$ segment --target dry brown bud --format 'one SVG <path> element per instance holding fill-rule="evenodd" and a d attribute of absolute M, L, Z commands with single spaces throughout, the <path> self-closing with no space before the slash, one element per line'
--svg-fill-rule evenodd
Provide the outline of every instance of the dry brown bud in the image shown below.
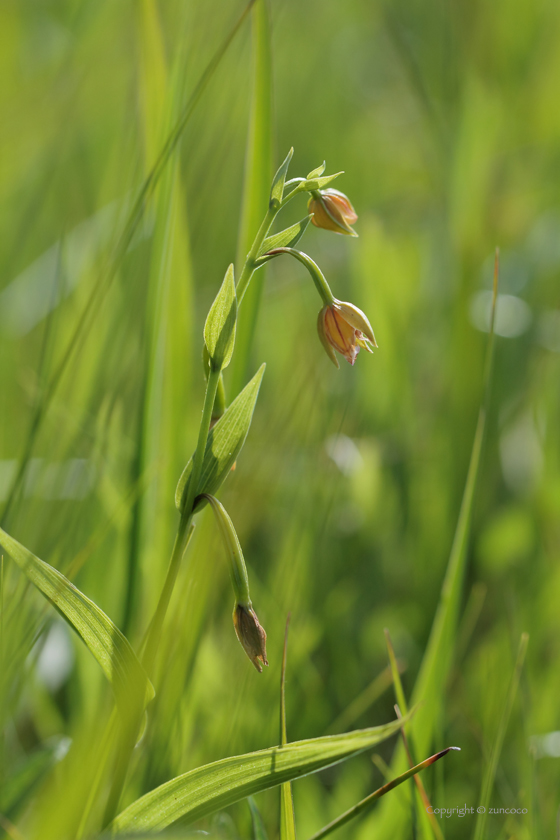
<path fill-rule="evenodd" d="M 258 671 L 262 673 L 262 664 L 268 666 L 266 654 L 266 633 L 264 629 L 260 624 L 257 616 L 252 607 L 237 603 L 233 612 L 233 620 L 235 631 L 239 641 L 250 659 Z"/>

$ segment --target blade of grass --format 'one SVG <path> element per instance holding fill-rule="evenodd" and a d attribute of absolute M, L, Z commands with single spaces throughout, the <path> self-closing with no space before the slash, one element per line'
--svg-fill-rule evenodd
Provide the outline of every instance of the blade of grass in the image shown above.
<path fill-rule="evenodd" d="M 507 728 L 513 705 L 517 692 L 527 648 L 529 637 L 528 633 L 523 633 L 520 640 L 514 671 L 503 707 L 489 761 L 484 776 L 481 789 L 480 802 L 473 840 L 483 840 L 485 833 L 489 804 L 499 760 Z M 482 805 L 483 811 L 479 812 Z"/>
<path fill-rule="evenodd" d="M 142 497 L 137 499 L 131 523 L 126 606 L 124 629 L 134 625 L 134 616 L 141 599 L 139 565 L 144 569 L 144 583 L 147 594 L 156 589 L 161 576 L 161 565 L 168 551 L 168 535 L 175 527 L 173 511 L 168 504 L 166 492 L 181 468 L 178 459 L 184 435 L 185 394 L 189 393 L 190 365 L 192 272 L 189 248 L 189 231 L 184 201 L 178 155 L 173 153 L 156 192 L 155 228 L 150 256 L 149 287 L 146 302 L 146 320 L 148 339 L 146 347 L 143 398 L 140 410 L 135 480 L 149 471 L 153 478 Z M 173 73 L 167 72 L 163 34 L 154 0 L 143 0 L 140 10 L 140 32 L 143 56 L 141 98 L 144 104 L 144 130 L 147 164 L 151 161 L 167 126 L 174 123 L 180 95 L 181 67 L 178 60 Z M 144 555 L 156 559 L 151 562 L 141 563 Z"/>
<path fill-rule="evenodd" d="M 281 786 L 280 823 L 280 840 L 295 840 L 296 836 L 295 825 L 295 820 L 292 789 L 291 782 L 286 782 Z M 281 675 L 280 710 L 280 741 L 282 746 L 287 745 L 286 715 L 285 698 L 285 687 L 287 656 L 287 649 L 290 615 L 288 615 L 286 622 Z"/>
<path fill-rule="evenodd" d="M 237 252 L 238 275 L 256 235 L 269 202 L 269 192 L 272 173 L 272 65 L 269 0 L 257 0 L 252 11 L 252 92 L 246 155 L 243 200 Z M 245 295 L 243 308 L 239 315 L 236 352 L 232 365 L 231 382 L 232 393 L 238 393 L 244 382 L 249 361 L 266 269 L 262 268 L 253 278 L 251 285 Z"/>
<path fill-rule="evenodd" d="M 251 814 L 253 833 L 253 840 L 268 840 L 268 838 L 261 815 L 252 797 L 248 797 L 248 802 Z"/>
<path fill-rule="evenodd" d="M 117 700 L 125 707 L 136 700 L 141 703 L 153 697 L 153 690 L 145 672 L 126 638 L 102 610 L 64 577 L 61 573 L 34 555 L 0 528 L 0 543 L 25 575 L 62 615 L 82 639 L 100 665 L 115 692 Z"/>
<path fill-rule="evenodd" d="M 414 706 L 424 699 L 424 705 L 419 711 L 409 730 L 414 738 L 414 745 L 420 754 L 428 752 L 432 739 L 436 720 L 440 712 L 441 698 L 448 679 L 456 633 L 466 562 L 472 514 L 491 391 L 495 340 L 494 326 L 499 277 L 499 252 L 496 248 L 495 258 L 491 320 L 483 376 L 483 394 L 479 411 L 466 482 L 454 538 L 438 604 L 429 639 L 412 696 Z M 376 828 L 384 835 L 397 837 L 404 826 L 405 814 L 397 809 L 386 807 Z M 402 772 L 406 760 L 403 750 L 398 750 L 393 766 L 394 772 Z"/>
<path fill-rule="evenodd" d="M 461 748 L 455 747 L 448 747 L 406 771 L 396 778 L 386 784 L 362 800 L 312 836 L 309 840 L 320 840 L 366 811 L 381 797 L 424 769 L 430 766 L 445 755 L 452 750 L 458 750 Z"/>
<path fill-rule="evenodd" d="M 277 746 L 257 752 L 223 759 L 212 764 L 197 768 L 162 785 L 134 802 L 113 821 L 111 828 L 116 835 L 127 831 L 160 830 L 180 819 L 188 824 L 256 793 L 331 766 L 362 752 L 393 735 L 400 729 L 402 722 L 395 721 L 385 725 L 335 736 L 328 736 Z"/>
<path fill-rule="evenodd" d="M 429 822 L 432 831 L 437 840 L 444 840 L 432 808 L 430 811 L 431 805 L 422 781 L 417 774 L 413 777 L 422 805 L 418 815 L 420 822 Z M 414 767 L 414 762 L 404 729 L 401 729 L 401 735 L 403 744 L 407 757 L 410 768 Z M 398 719 L 402 718 L 401 712 L 397 703 L 395 709 Z"/>
<path fill-rule="evenodd" d="M 416 801 L 419 806 L 417 810 L 418 820 L 424 827 L 425 833 L 429 833 L 430 828 L 437 840 L 443 840 L 443 836 L 434 816 L 429 810 L 430 802 L 420 776 L 414 775 L 414 782 L 420 798 L 421 805 Z M 398 669 L 393 644 L 389 631 L 386 627 L 384 630 L 397 701 L 395 709 L 398 718 L 402 719 L 402 714 L 406 715 L 408 710 L 403 688 Z M 403 727 L 401 734 L 403 745 L 407 756 L 409 767 L 412 768 L 415 764 L 413 748 L 409 745 L 406 734 Z"/>
<path fill-rule="evenodd" d="M 339 731 L 345 731 L 372 706 L 375 702 L 389 687 L 392 683 L 392 675 L 390 666 L 387 666 L 382 672 L 375 677 L 372 681 L 349 705 L 333 722 L 328 728 L 327 735 Z M 405 667 L 403 661 L 398 661 L 397 666 L 400 673 L 404 671 Z"/>
<path fill-rule="evenodd" d="M 25 463 L 30 458 L 36 439 L 48 409 L 73 356 L 83 344 L 92 327 L 104 297 L 116 276 L 123 259 L 142 220 L 149 201 L 173 152 L 176 148 L 184 130 L 209 83 L 239 30 L 257 0 L 249 0 L 240 16 L 217 49 L 201 76 L 164 143 L 158 156 L 140 190 L 117 242 L 113 256 L 99 281 L 93 284 L 92 291 L 71 335 L 61 359 L 38 401 L 36 413 L 23 448 Z M 21 486 L 25 472 L 23 461 L 8 491 L 6 507 L 10 507 Z"/>

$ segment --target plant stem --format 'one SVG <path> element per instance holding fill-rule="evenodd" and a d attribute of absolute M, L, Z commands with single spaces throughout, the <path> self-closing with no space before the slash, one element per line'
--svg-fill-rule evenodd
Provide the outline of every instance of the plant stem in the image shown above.
<path fill-rule="evenodd" d="M 271 250 L 268 254 L 273 255 L 289 254 L 302 263 L 308 270 L 321 297 L 325 304 L 330 306 L 334 303 L 335 299 L 327 282 L 318 265 L 306 254 L 296 249 L 287 247 L 282 247 Z"/>
<path fill-rule="evenodd" d="M 253 274 L 257 267 L 256 262 L 263 242 L 276 216 L 279 211 L 280 207 L 270 205 L 256 236 L 241 273 L 237 286 L 237 298 L 239 306 L 248 287 Z"/>
<path fill-rule="evenodd" d="M 144 652 L 141 660 L 148 675 L 152 678 L 156 655 L 158 650 L 163 625 L 172 594 L 183 555 L 194 530 L 194 526 L 191 522 L 192 514 L 181 517 L 177 532 L 165 581 L 156 609 L 148 630 L 146 638 Z"/>
<path fill-rule="evenodd" d="M 193 462 L 193 468 L 182 507 L 182 517 L 189 516 L 192 512 L 195 498 L 199 493 L 198 486 L 211 422 L 215 399 L 219 383 L 221 371 L 210 368 L 207 383 L 204 403 L 197 445 Z"/>

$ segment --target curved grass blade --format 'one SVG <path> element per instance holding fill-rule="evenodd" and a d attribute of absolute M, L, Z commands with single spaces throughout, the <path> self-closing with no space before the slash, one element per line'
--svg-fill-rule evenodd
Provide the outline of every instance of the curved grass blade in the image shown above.
<path fill-rule="evenodd" d="M 289 781 L 282 784 L 281 789 L 280 828 L 280 840 L 296 840 L 295 819 L 293 800 L 292 787 L 291 782 Z M 290 616 L 289 614 L 286 623 L 281 676 L 281 713 L 280 717 L 281 741 L 281 745 L 285 746 L 287 742 L 285 695 L 285 687 L 287 656 L 287 647 Z"/>
<path fill-rule="evenodd" d="M 439 601 L 427 646 L 412 695 L 412 704 L 425 701 L 409 730 L 414 739 L 414 745 L 419 754 L 428 752 L 432 741 L 436 721 L 440 713 L 441 701 L 452 662 L 467 556 L 470 529 L 491 390 L 494 352 L 494 325 L 499 275 L 499 253 L 496 249 L 491 320 L 483 378 L 483 392 L 460 511 Z M 401 810 L 386 806 L 376 827 L 382 836 L 398 837 L 405 824 L 406 814 Z M 398 750 L 393 765 L 393 772 L 402 772 L 407 764 L 404 750 Z"/>
<path fill-rule="evenodd" d="M 267 833 L 259 811 L 253 798 L 249 796 L 248 802 L 251 813 L 253 833 L 253 840 L 268 840 Z"/>
<path fill-rule="evenodd" d="M 103 611 L 79 590 L 61 573 L 37 557 L 0 528 L 0 543 L 26 576 L 53 605 L 80 636 L 98 662 L 112 686 L 118 703 L 124 708 L 133 703 L 147 703 L 154 695 L 153 687 L 127 639 Z"/>
<path fill-rule="evenodd" d="M 410 769 L 372 793 L 312 836 L 309 840 L 321 840 L 328 835 L 368 809 L 381 797 L 411 777 L 428 767 L 447 754 L 450 750 L 460 750 L 460 748 L 451 746 L 445 749 L 423 761 Z"/>
<path fill-rule="evenodd" d="M 249 430 L 265 367 L 263 363 L 253 378 L 236 398 L 209 433 L 198 487 L 195 495 L 203 493 L 214 495 L 227 477 L 243 446 Z M 191 457 L 181 476 L 176 491 L 175 500 L 177 508 L 181 510 L 188 493 L 188 487 L 193 467 L 193 461 Z M 198 512 L 207 502 L 202 498 L 195 508 Z"/>
<path fill-rule="evenodd" d="M 397 720 L 385 725 L 335 736 L 329 736 L 277 746 L 257 752 L 227 758 L 193 770 L 162 785 L 139 799 L 118 815 L 111 825 L 111 830 L 119 835 L 127 832 L 161 830 L 180 819 L 187 824 L 209 815 L 251 795 L 328 767 L 360 753 L 388 738 L 398 731 L 403 722 Z"/>
<path fill-rule="evenodd" d="M 272 172 L 272 65 L 269 0 L 256 0 L 252 10 L 252 43 L 253 57 L 252 80 L 252 95 L 246 155 L 243 203 L 237 250 L 237 263 L 242 267 L 269 204 L 269 191 Z M 246 376 L 266 272 L 260 271 L 253 279 L 244 296 L 244 303 L 239 315 L 236 353 L 232 362 L 231 391 L 236 394 L 241 388 Z"/>
<path fill-rule="evenodd" d="M 505 701 L 487 769 L 485 773 L 481 790 L 480 801 L 483 811 L 478 813 L 474 836 L 474 840 L 483 840 L 485 833 L 489 804 L 499 759 L 501 753 L 509 719 L 517 691 L 527 648 L 529 637 L 527 633 L 523 633 L 520 640 L 515 668 Z"/>
<path fill-rule="evenodd" d="M 24 454 L 20 468 L 17 472 L 8 491 L 4 519 L 19 490 L 25 474 L 25 469 L 49 406 L 57 390 L 71 359 L 78 348 L 83 345 L 99 311 L 103 297 L 112 284 L 143 217 L 146 207 L 177 144 L 200 99 L 250 11 L 257 0 L 249 0 L 238 19 L 217 49 L 204 71 L 167 137 L 155 162 L 140 190 L 117 242 L 114 254 L 106 273 L 94 287 L 69 339 L 61 359 L 36 406 L 36 412 L 31 424 L 24 447 Z"/>

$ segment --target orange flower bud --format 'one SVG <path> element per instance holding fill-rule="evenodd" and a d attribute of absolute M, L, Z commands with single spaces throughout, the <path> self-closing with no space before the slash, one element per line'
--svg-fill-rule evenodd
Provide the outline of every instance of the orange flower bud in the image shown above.
<path fill-rule="evenodd" d="M 311 221 L 317 227 L 352 236 L 358 236 L 351 226 L 355 223 L 358 217 L 348 197 L 335 189 L 328 189 L 314 192 L 308 204 L 308 211 L 313 214 Z"/>
<path fill-rule="evenodd" d="M 318 329 L 319 337 L 329 357 L 338 368 L 339 366 L 334 350 L 340 353 L 353 366 L 360 348 L 366 349 L 370 353 L 377 345 L 372 328 L 365 314 L 351 303 L 335 300 L 332 305 L 325 305 L 318 315 Z"/>
<path fill-rule="evenodd" d="M 237 603 L 233 612 L 233 621 L 236 634 L 238 639 L 252 663 L 259 672 L 262 672 L 262 664 L 268 666 L 266 651 L 266 632 L 259 622 L 257 615 L 251 606 L 244 605 Z"/>

